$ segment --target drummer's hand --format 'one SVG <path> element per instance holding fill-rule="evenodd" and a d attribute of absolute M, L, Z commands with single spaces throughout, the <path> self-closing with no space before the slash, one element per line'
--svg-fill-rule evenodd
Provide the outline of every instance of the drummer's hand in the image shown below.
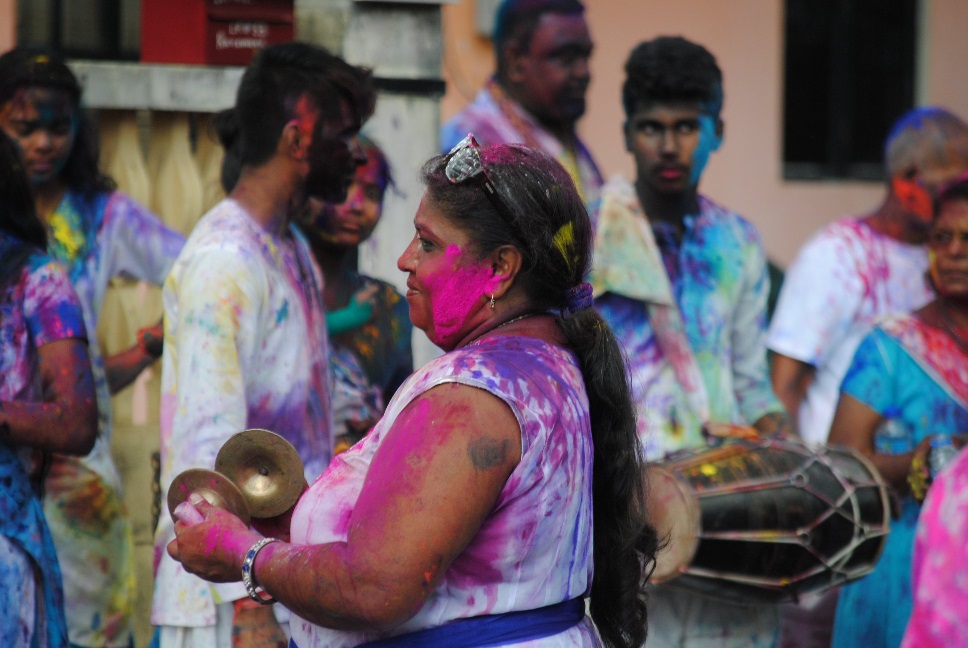
<path fill-rule="evenodd" d="M 785 412 L 770 412 L 760 417 L 753 425 L 756 430 L 764 436 L 790 438 L 798 438 L 795 433 L 793 423 L 791 417 Z"/>
<path fill-rule="evenodd" d="M 717 445 L 725 440 L 734 439 L 754 440 L 760 438 L 758 431 L 750 427 L 728 423 L 708 422 L 703 425 L 702 430 L 703 435 L 709 445 Z"/>
<path fill-rule="evenodd" d="M 168 544 L 167 549 L 170 556 L 184 566 L 185 570 L 211 582 L 229 582 L 241 580 L 241 568 L 244 557 L 249 548 L 260 539 L 259 535 L 249 530 L 239 518 L 227 510 L 212 505 L 194 492 L 187 501 L 174 510 L 179 518 L 175 525 L 176 538 Z"/>
<path fill-rule="evenodd" d="M 156 325 L 139 329 L 136 335 L 138 344 L 145 353 L 152 358 L 156 359 L 160 358 L 163 352 L 164 334 L 163 321 L 159 321 Z"/>

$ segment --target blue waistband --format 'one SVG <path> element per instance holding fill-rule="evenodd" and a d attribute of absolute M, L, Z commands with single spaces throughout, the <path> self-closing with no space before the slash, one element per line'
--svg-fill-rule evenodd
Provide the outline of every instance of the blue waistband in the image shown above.
<path fill-rule="evenodd" d="M 547 637 L 563 632 L 580 623 L 585 615 L 584 599 L 580 597 L 537 609 L 458 619 L 439 626 L 363 643 L 357 648 L 420 648 L 428 646 L 451 646 L 465 648 L 485 648 Z M 292 640 L 289 648 L 298 648 Z"/>

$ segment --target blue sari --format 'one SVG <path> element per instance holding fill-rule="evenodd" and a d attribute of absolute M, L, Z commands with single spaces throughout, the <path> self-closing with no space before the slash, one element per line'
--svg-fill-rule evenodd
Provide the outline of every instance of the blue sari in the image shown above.
<path fill-rule="evenodd" d="M 929 435 L 968 433 L 968 359 L 945 333 L 911 316 L 897 316 L 883 321 L 863 340 L 843 381 L 841 390 L 883 415 L 890 410 L 896 410 L 910 436 L 906 445 L 912 448 Z M 911 571 L 915 531 L 920 507 L 910 495 L 903 498 L 900 519 L 892 520 L 890 533 L 881 556 L 873 572 L 841 589 L 835 619 L 832 647 L 839 648 L 861 646 L 873 648 L 894 648 L 899 647 L 912 610 Z"/>
<path fill-rule="evenodd" d="M 41 504 L 34 492 L 22 461 L 7 444 L 0 443 L 0 534 L 20 549 L 30 558 L 38 578 L 38 602 L 42 600 L 43 616 L 38 615 L 37 622 L 44 621 L 47 644 L 50 648 L 60 648 L 68 645 L 61 574 L 53 542 L 45 521 Z M 14 637 L 18 631 L 15 620 L 0 612 L 0 638 Z M 17 583 L 0 583 L 0 587 L 17 587 Z"/>

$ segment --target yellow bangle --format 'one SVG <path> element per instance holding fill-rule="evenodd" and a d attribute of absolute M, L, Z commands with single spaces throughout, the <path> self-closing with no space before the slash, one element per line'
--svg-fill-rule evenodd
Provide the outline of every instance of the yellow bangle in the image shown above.
<path fill-rule="evenodd" d="M 928 476 L 924 459 L 920 456 L 915 455 L 912 459 L 910 468 L 907 479 L 913 497 L 919 503 L 923 502 L 929 487 Z"/>

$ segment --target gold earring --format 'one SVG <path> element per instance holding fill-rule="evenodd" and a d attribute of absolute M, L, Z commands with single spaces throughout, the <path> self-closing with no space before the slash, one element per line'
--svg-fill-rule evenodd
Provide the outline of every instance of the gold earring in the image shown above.
<path fill-rule="evenodd" d="M 495 302 L 496 302 L 494 294 L 492 294 L 489 305 L 491 310 L 495 309 Z"/>

